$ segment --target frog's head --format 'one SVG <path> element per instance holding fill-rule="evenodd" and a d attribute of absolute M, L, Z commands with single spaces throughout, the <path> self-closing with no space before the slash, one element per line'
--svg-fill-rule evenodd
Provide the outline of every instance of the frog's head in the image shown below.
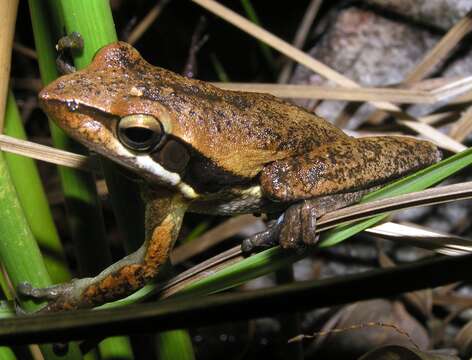
<path fill-rule="evenodd" d="M 138 52 L 127 43 L 115 43 L 102 48 L 95 56 L 92 63 L 85 69 L 59 78 L 43 89 L 39 95 L 40 103 L 45 112 L 54 119 L 57 124 L 72 137 L 90 149 L 128 168 L 151 181 L 180 189 L 183 194 L 190 198 L 196 197 L 195 191 L 182 181 L 181 175 L 189 159 L 189 153 L 184 143 L 180 142 L 174 133 L 176 123 L 165 106 L 154 98 L 156 90 L 162 96 L 168 96 L 166 89 L 158 85 L 167 78 L 175 75 L 162 69 L 162 73 L 156 74 L 155 68 L 142 59 Z"/>

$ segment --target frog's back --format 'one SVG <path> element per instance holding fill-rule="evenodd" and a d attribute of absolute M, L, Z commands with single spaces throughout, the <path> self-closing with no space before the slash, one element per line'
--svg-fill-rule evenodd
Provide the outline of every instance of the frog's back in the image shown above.
<path fill-rule="evenodd" d="M 324 144 L 330 143 L 346 137 L 344 133 L 323 119 L 299 107 L 267 94 L 240 92 L 224 90 L 205 82 L 187 78 L 147 63 L 134 48 L 128 44 L 119 42 L 106 46 L 97 54 L 89 67 L 66 78 L 68 86 L 55 89 L 65 99 L 69 98 L 93 111 L 114 115 L 118 118 L 133 113 L 146 113 L 158 118 L 164 115 L 167 121 L 172 123 L 170 135 L 184 142 L 198 154 L 212 162 L 214 166 L 235 175 L 250 178 L 256 176 L 262 169 L 265 164 L 288 157 L 308 152 Z M 65 81 L 56 84 L 62 87 Z"/>
<path fill-rule="evenodd" d="M 155 71 L 163 81 L 160 85 L 172 90 L 159 100 L 173 113 L 178 125 L 175 129 L 179 137 L 185 140 L 197 150 L 213 158 L 218 165 L 232 169 L 243 176 L 254 176 L 266 164 L 279 159 L 308 152 L 322 145 L 348 138 L 342 131 L 322 118 L 299 107 L 268 94 L 222 90 L 210 84 L 201 81 L 185 78 L 155 66 Z"/>

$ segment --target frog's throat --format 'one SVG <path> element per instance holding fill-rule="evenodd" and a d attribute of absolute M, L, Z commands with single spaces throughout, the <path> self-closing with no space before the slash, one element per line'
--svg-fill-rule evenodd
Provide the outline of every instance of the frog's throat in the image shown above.
<path fill-rule="evenodd" d="M 156 178 L 160 182 L 164 184 L 178 189 L 186 199 L 194 199 L 198 197 L 198 195 L 192 187 L 187 184 L 183 182 L 179 174 L 167 170 L 162 166 L 149 157 L 150 156 L 144 155 L 146 156 L 136 156 L 135 161 L 137 166 L 140 170 L 144 170 L 145 173 L 150 174 Z"/>

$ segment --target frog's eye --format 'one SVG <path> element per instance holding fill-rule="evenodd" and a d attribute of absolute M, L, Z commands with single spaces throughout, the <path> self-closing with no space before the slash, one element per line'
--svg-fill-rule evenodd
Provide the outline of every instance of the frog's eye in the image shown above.
<path fill-rule="evenodd" d="M 123 145 L 132 150 L 141 152 L 153 150 L 157 145 L 161 143 L 165 134 L 161 124 L 157 119 L 150 115 L 139 114 L 135 115 L 131 115 L 121 118 L 118 123 L 117 130 L 118 138 Z"/>

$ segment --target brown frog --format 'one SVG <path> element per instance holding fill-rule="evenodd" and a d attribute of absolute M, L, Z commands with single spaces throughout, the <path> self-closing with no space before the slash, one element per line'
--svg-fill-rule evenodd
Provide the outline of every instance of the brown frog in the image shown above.
<path fill-rule="evenodd" d="M 95 277 L 82 279 L 44 289 L 22 288 L 23 293 L 49 300 L 46 311 L 92 307 L 127 296 L 156 277 L 159 268 L 168 258 L 186 212 L 226 215 L 256 212 L 266 213 L 276 220 L 267 231 L 256 235 L 243 244 L 245 251 L 262 244 L 277 242 L 285 248 L 316 244 L 317 238 L 315 234 L 316 218 L 327 212 L 355 202 L 365 193 L 380 185 L 434 163 L 440 159 L 440 152 L 431 143 L 407 137 L 378 137 L 352 138 L 325 120 L 299 107 L 267 94 L 222 90 L 205 82 L 186 78 L 147 63 L 134 48 L 120 41 L 102 48 L 86 69 L 61 77 L 42 90 L 39 97 L 42 108 L 71 136 L 91 149 L 131 170 L 142 179 L 143 197 L 146 203 L 146 240 L 140 249 L 114 264 Z"/>

